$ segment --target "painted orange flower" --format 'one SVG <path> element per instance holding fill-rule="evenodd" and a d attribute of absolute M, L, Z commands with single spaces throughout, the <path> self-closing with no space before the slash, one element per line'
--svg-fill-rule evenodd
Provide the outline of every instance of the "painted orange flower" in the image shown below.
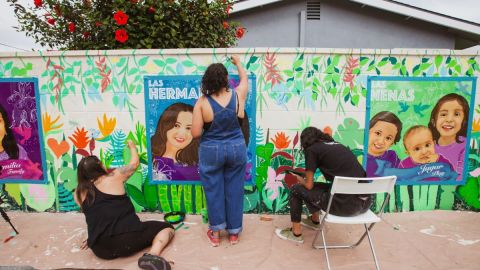
<path fill-rule="evenodd" d="M 85 148 L 88 144 L 90 140 L 87 134 L 89 132 L 82 127 L 81 129 L 77 127 L 77 128 L 73 134 L 69 138 L 77 148 L 78 149 Z"/>
<path fill-rule="evenodd" d="M 331 127 L 330 126 L 326 126 L 323 130 L 323 132 L 331 136 L 333 136 L 333 131 Z"/>
<path fill-rule="evenodd" d="M 480 130 L 480 118 L 479 118 L 475 120 L 474 120 L 472 124 L 472 130 L 475 132 L 479 132 Z"/>
<path fill-rule="evenodd" d="M 50 115 L 49 115 L 47 111 L 42 117 L 42 125 L 44 134 L 48 134 L 50 132 L 55 133 L 60 131 L 60 129 L 63 125 L 63 123 L 60 124 L 59 122 L 57 125 L 57 121 L 60 119 L 60 115 L 58 116 L 53 120 L 52 119 Z"/>
<path fill-rule="evenodd" d="M 271 139 L 277 149 L 283 149 L 288 147 L 290 142 L 289 137 L 284 134 L 286 133 L 282 132 L 278 132 L 275 136 L 275 139 Z"/>
<path fill-rule="evenodd" d="M 105 113 L 103 116 L 103 120 L 102 123 L 98 117 L 97 120 L 97 121 L 99 129 L 104 138 L 110 135 L 113 131 L 116 125 L 116 118 L 114 117 L 107 119 L 107 117 Z"/>

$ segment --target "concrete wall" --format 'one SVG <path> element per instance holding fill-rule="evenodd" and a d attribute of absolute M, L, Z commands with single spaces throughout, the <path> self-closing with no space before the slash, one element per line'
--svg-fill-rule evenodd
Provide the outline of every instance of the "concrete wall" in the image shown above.
<path fill-rule="evenodd" d="M 407 19 L 403 16 L 365 6 L 363 8 L 358 4 L 345 1 L 321 1 L 320 20 L 305 20 L 305 37 L 304 44 L 300 43 L 301 18 L 300 13 L 306 10 L 306 1 L 288 0 L 233 14 L 232 20 L 238 21 L 247 28 L 248 32 L 243 38 L 239 40 L 238 47 L 301 47 L 324 48 L 434 48 L 455 49 L 455 36 L 443 27 L 411 18 Z"/>
<path fill-rule="evenodd" d="M 331 131 L 334 137 L 354 150 L 361 163 L 365 123 L 367 77 L 373 75 L 410 77 L 421 76 L 480 76 L 480 56 L 478 52 L 464 52 L 445 50 L 369 50 L 349 49 L 247 48 L 239 49 L 147 50 L 9 53 L 0 54 L 0 78 L 35 77 L 39 79 L 40 102 L 48 172 L 48 184 L 42 185 L 9 183 L 0 185 L 0 194 L 7 208 L 35 211 L 77 211 L 72 194 L 76 184 L 75 174 L 76 162 L 81 156 L 74 152 L 78 148 L 70 137 L 79 129 L 86 129 L 88 138 L 97 139 L 93 154 L 112 153 L 115 147 L 123 148 L 127 135 L 145 137 L 144 75 L 201 75 L 211 62 L 225 62 L 225 55 L 233 53 L 239 54 L 248 71 L 256 76 L 256 129 L 257 155 L 257 173 L 254 186 L 245 187 L 245 212 L 263 212 L 286 213 L 288 201 L 288 190 L 277 180 L 283 177 L 275 171 L 281 166 L 303 166 L 303 157 L 299 149 L 298 132 L 310 125 Z M 478 174 L 469 174 L 466 185 L 461 187 L 430 185 L 397 187 L 389 211 L 406 211 L 432 209 L 480 208 L 478 197 Z M 201 186 L 185 185 L 149 185 L 146 170 L 148 162 L 141 165 L 141 174 L 127 183 L 132 186 L 131 197 L 137 211 L 160 211 L 181 210 L 198 213 L 206 205 Z M 480 164 L 478 160 L 480 125 L 480 95 L 476 94 L 473 130 L 468 173 L 479 169 Z M 106 131 L 104 116 L 109 120 L 116 119 L 115 123 Z M 294 156 L 294 163 L 281 157 L 283 152 Z M 100 140 L 106 136 L 112 136 L 119 145 L 112 145 L 112 140 Z M 59 153 L 58 144 L 67 144 L 68 148 Z M 124 163 L 121 155 L 114 160 L 118 164 Z M 139 146 L 145 155 L 145 145 L 141 141 Z M 415 72 L 421 63 L 423 72 Z"/>

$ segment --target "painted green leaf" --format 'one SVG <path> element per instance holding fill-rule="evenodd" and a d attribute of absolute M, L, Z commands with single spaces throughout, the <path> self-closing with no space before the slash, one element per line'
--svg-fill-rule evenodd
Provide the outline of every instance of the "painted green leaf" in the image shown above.
<path fill-rule="evenodd" d="M 149 57 L 150 56 L 146 56 L 142 58 L 141 58 L 138 63 L 140 66 L 145 66 L 147 64 Z"/>
<path fill-rule="evenodd" d="M 183 65 L 187 67 L 191 67 L 194 66 L 194 65 L 191 60 L 184 60 L 182 63 Z"/>
<path fill-rule="evenodd" d="M 467 183 L 463 186 L 459 186 L 458 189 L 458 193 L 462 199 L 463 199 L 466 204 L 476 209 L 480 209 L 480 186 L 479 184 L 480 178 L 469 177 L 466 182 Z"/>
<path fill-rule="evenodd" d="M 165 66 L 165 62 L 161 60 L 157 59 L 154 59 L 153 62 L 158 66 L 163 68 Z"/>
<path fill-rule="evenodd" d="M 175 58 L 170 57 L 166 59 L 166 63 L 169 64 L 173 64 L 177 62 L 177 59 Z"/>
<path fill-rule="evenodd" d="M 18 205 L 22 205 L 20 188 L 19 184 L 5 184 L 5 190 L 10 197 L 14 199 L 17 204 Z"/>
<path fill-rule="evenodd" d="M 438 69 L 441 65 L 443 61 L 443 56 L 439 55 L 438 54 L 435 58 L 435 67 Z"/>
<path fill-rule="evenodd" d="M 62 180 L 64 184 L 64 188 L 68 190 L 69 191 L 73 191 L 77 186 L 77 172 L 73 169 L 69 167 L 63 167 L 59 173 L 58 176 L 58 178 Z"/>
<path fill-rule="evenodd" d="M 146 206 L 146 202 L 144 197 L 142 193 L 139 189 L 132 185 L 127 183 L 125 186 L 126 191 L 129 197 L 141 206 L 145 207 Z"/>
<path fill-rule="evenodd" d="M 56 199 L 56 193 L 55 186 L 50 179 L 46 185 L 30 184 L 20 184 L 20 190 L 22 195 L 25 200 L 25 204 L 36 211 L 41 212 L 45 211 L 53 206 Z"/>
<path fill-rule="evenodd" d="M 158 205 L 159 201 L 158 200 L 158 196 L 157 185 L 155 184 L 150 184 L 147 178 L 144 183 L 143 190 L 144 197 L 146 202 L 146 209 L 153 211 L 157 210 Z"/>

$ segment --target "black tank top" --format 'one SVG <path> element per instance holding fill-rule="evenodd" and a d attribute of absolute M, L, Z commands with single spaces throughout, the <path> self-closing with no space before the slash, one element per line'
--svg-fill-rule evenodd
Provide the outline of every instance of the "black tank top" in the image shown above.
<path fill-rule="evenodd" d="M 115 195 L 103 193 L 94 186 L 95 196 L 95 201 L 90 205 L 88 205 L 85 200 L 82 205 L 86 220 L 88 232 L 88 238 L 87 243 L 89 247 L 92 247 L 100 236 L 110 236 L 128 232 L 139 231 L 143 230 L 143 225 L 136 214 L 132 203 L 127 195 Z"/>

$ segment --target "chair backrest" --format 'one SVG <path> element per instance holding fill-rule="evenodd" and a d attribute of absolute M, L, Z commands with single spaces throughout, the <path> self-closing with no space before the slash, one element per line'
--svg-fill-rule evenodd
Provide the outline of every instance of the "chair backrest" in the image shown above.
<path fill-rule="evenodd" d="M 389 193 L 393 190 L 397 177 L 393 175 L 394 176 L 372 177 L 349 177 L 335 176 L 332 186 L 331 191 L 332 195 L 336 193 L 345 194 L 366 194 L 385 193 L 385 192 Z"/>

